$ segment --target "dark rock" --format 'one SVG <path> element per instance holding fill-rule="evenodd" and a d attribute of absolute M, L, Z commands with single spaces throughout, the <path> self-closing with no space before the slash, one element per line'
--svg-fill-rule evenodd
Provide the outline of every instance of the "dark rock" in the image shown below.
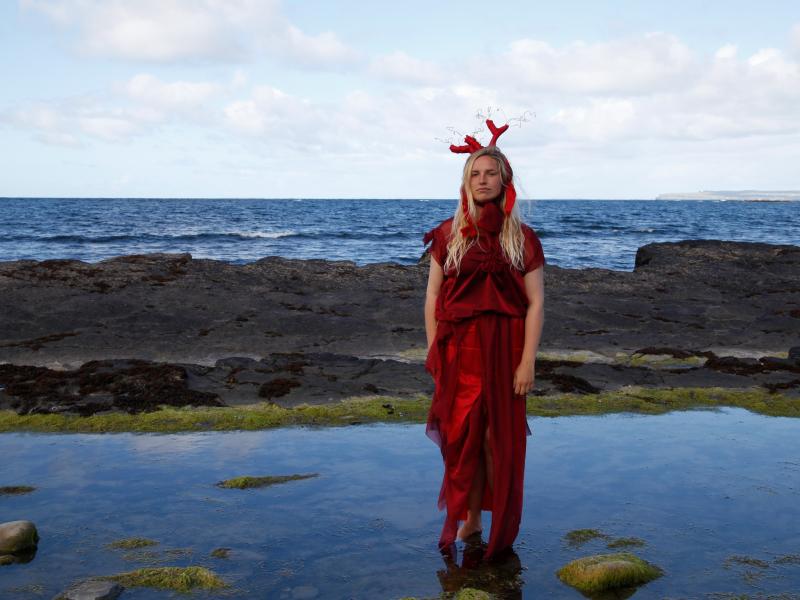
<path fill-rule="evenodd" d="M 245 265 L 193 259 L 189 255 L 153 254 L 121 257 L 93 264 L 70 260 L 0 262 L 0 363 L 10 363 L 0 370 L 0 406 L 23 412 L 70 412 L 84 415 L 106 410 L 147 411 L 160 404 L 244 404 L 266 399 L 290 407 L 302 402 L 321 403 L 369 393 L 400 395 L 432 391 L 432 382 L 421 366 L 426 345 L 422 311 L 427 277 L 426 262 L 409 266 L 385 263 L 360 267 L 348 261 L 298 260 L 270 257 Z M 717 381 L 750 385 L 789 385 L 800 347 L 791 347 L 789 361 L 757 357 L 782 352 L 800 339 L 800 320 L 794 312 L 800 304 L 800 247 L 710 240 L 690 240 L 646 245 L 638 250 L 634 271 L 545 267 L 546 313 L 540 351 L 585 350 L 606 354 L 668 354 L 678 360 L 704 356 L 711 363 L 699 369 L 689 364 L 682 374 L 663 369 L 537 363 L 537 392 L 610 390 L 624 384 L 669 385 L 672 380 Z M 749 360 L 724 355 L 751 356 Z"/>

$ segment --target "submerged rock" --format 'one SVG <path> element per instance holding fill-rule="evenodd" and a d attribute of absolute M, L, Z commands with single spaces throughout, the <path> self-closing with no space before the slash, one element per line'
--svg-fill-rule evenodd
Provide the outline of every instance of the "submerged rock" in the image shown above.
<path fill-rule="evenodd" d="M 630 553 L 619 553 L 588 556 L 572 561 L 557 571 L 558 577 L 565 583 L 583 592 L 599 592 L 613 589 L 638 586 L 659 577 L 663 574 L 661 569 Z"/>
<path fill-rule="evenodd" d="M 222 481 L 215 484 L 219 487 L 238 489 L 242 489 L 262 487 L 285 483 L 291 481 L 299 480 L 318 477 L 316 472 L 311 474 L 299 474 L 275 476 L 242 476 Z"/>
<path fill-rule="evenodd" d="M 89 580 L 72 586 L 57 596 L 54 600 L 114 600 L 124 591 L 124 587 L 113 581 L 101 580 Z"/>

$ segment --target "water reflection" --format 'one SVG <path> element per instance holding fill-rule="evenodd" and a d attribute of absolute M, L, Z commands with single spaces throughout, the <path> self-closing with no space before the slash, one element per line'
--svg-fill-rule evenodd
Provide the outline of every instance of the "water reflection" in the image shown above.
<path fill-rule="evenodd" d="M 665 570 L 665 576 L 642 587 L 636 597 L 701 597 L 710 592 L 751 593 L 754 569 L 744 562 L 725 566 L 730 555 L 747 556 L 770 565 L 758 574 L 758 593 L 775 595 L 800 588 L 800 561 L 789 560 L 800 549 L 800 420 L 756 416 L 741 409 L 649 416 L 618 415 L 533 420 L 527 455 L 523 520 L 514 552 L 499 564 L 483 565 L 481 543 L 468 545 L 443 558 L 436 547 L 444 515 L 435 508 L 442 477 L 441 455 L 424 435 L 423 426 L 380 425 L 326 429 L 299 428 L 257 432 L 199 433 L 175 435 L 0 435 L 0 485 L 36 485 L 33 494 L 0 497 L 0 521 L 34 520 L 42 540 L 33 561 L 0 567 L 0 598 L 51 598 L 76 580 L 126 571 L 152 564 L 183 566 L 194 564 L 211 568 L 231 585 L 228 598 L 430 598 L 468 585 L 509 598 L 583 598 L 554 575 L 561 566 L 581 556 L 610 552 L 603 538 L 570 548 L 563 536 L 573 529 L 598 528 L 613 538 L 636 536 L 647 543 L 633 552 Z M 224 490 L 214 483 L 240 475 L 282 475 L 315 472 L 320 477 L 256 490 Z M 112 551 L 105 545 L 135 535 L 160 542 L 142 554 Z M 125 592 L 132 600 L 171 597 L 163 591 L 141 589 Z M 231 548 L 226 560 L 211 556 L 220 547 Z M 218 595 L 199 593 L 194 598 L 212 598 Z M 37 594 L 8 591 L 38 589 Z"/>
<path fill-rule="evenodd" d="M 501 600 L 517 600 L 522 598 L 523 581 L 522 576 L 522 563 L 513 548 L 501 553 L 488 563 L 483 560 L 487 544 L 481 540 L 479 533 L 466 540 L 461 555 L 461 561 L 459 565 L 457 544 L 453 544 L 441 553 L 446 567 L 436 572 L 443 592 L 456 592 L 464 588 L 471 588 L 484 591 Z"/>

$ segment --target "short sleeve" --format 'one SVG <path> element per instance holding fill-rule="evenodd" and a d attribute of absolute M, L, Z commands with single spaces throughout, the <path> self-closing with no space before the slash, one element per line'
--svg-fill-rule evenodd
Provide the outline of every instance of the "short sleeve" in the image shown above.
<path fill-rule="evenodd" d="M 427 244 L 430 242 L 431 244 L 428 250 L 433 258 L 435 258 L 439 265 L 443 266 L 447 257 L 447 249 L 449 234 L 449 229 L 448 222 L 446 221 L 438 226 L 426 233 L 423 239 L 423 243 Z"/>
<path fill-rule="evenodd" d="M 539 238 L 533 229 L 525 225 L 522 226 L 525 239 L 524 264 L 523 270 L 526 274 L 535 270 L 545 264 L 545 258 L 542 246 Z"/>

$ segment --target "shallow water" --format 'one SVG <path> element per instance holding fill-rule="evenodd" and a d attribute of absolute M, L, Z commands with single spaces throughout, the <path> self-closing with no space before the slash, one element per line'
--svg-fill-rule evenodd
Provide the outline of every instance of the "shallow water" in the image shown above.
<path fill-rule="evenodd" d="M 423 425 L 381 425 L 323 429 L 298 428 L 267 431 L 165 435 L 74 435 L 0 434 L 0 485 L 35 485 L 39 489 L 30 495 L 0 497 L 0 521 L 31 519 L 42 537 L 33 562 L 0 567 L 0 598 L 50 598 L 76 580 L 152 565 L 208 565 L 232 585 L 225 598 L 371 598 L 429 597 L 466 583 L 500 589 L 510 598 L 582 598 L 559 581 L 554 572 L 568 561 L 591 553 L 611 552 L 600 539 L 572 549 L 563 542 L 564 533 L 577 528 L 599 528 L 614 537 L 637 536 L 648 544 L 631 550 L 663 568 L 666 575 L 635 592 L 636 598 L 704 598 L 711 592 L 762 593 L 793 592 L 800 589 L 800 564 L 779 564 L 778 557 L 800 553 L 800 420 L 759 416 L 740 409 L 672 413 L 658 416 L 620 415 L 531 419 L 523 522 L 514 557 L 489 571 L 462 568 L 463 547 L 449 569 L 435 547 L 443 517 L 435 507 L 441 479 L 441 459 L 437 448 L 424 436 Z M 319 472 L 319 477 L 256 490 L 224 490 L 213 483 L 233 476 Z M 126 551 L 104 548 L 113 540 L 134 536 L 149 537 L 162 543 L 125 557 Z M 141 588 L 126 590 L 124 599 L 185 597 L 176 593 Z M 731 555 L 747 555 L 770 563 L 766 568 L 724 563 Z M 210 558 L 210 552 L 219 546 L 232 549 L 228 559 Z M 196 598 L 219 597 L 218 593 L 196 593 Z"/>

